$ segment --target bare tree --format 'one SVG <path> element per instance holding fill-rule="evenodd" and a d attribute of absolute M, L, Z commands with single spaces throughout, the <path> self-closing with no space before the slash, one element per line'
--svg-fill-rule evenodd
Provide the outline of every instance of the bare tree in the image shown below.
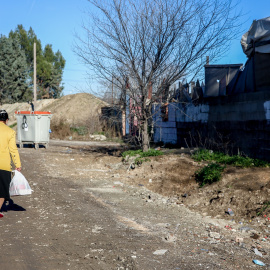
<path fill-rule="evenodd" d="M 143 152 L 149 148 L 148 123 L 153 114 L 152 105 L 174 82 L 185 76 L 196 76 L 203 66 L 206 54 L 214 61 L 221 57 L 228 51 L 231 40 L 235 38 L 238 33 L 239 27 L 238 23 L 239 13 L 235 12 L 235 6 L 232 0 L 101 0 L 89 0 L 92 12 L 88 14 L 90 19 L 88 24 L 83 25 L 87 38 L 78 37 L 75 52 L 95 74 L 97 79 L 105 80 L 115 85 L 133 100 L 133 110 L 129 112 L 133 114 L 138 121 L 140 133 L 142 137 L 142 146 Z M 152 93 L 148 93 L 150 88 Z"/>

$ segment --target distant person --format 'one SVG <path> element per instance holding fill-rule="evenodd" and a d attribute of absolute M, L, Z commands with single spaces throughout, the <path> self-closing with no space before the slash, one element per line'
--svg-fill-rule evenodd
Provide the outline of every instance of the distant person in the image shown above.
<path fill-rule="evenodd" d="M 12 169 L 11 164 L 11 158 L 15 166 L 16 170 L 21 171 L 21 164 L 19 155 L 18 150 L 16 144 L 16 134 L 14 130 L 7 126 L 8 119 L 8 115 L 6 111 L 0 109 L 0 210 L 5 200 L 9 200 L 10 198 L 9 192 L 9 188 L 11 180 L 11 173 Z M 0 211 L 0 219 L 4 216 Z"/>

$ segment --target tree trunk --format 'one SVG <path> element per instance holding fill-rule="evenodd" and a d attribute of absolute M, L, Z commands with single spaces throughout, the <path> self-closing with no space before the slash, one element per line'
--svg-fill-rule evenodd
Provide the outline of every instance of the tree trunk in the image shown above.
<path fill-rule="evenodd" d="M 144 152 L 148 151 L 149 147 L 149 140 L 148 127 L 148 123 L 146 119 L 143 124 L 142 137 L 142 144 L 143 150 L 142 148 L 143 152 Z"/>

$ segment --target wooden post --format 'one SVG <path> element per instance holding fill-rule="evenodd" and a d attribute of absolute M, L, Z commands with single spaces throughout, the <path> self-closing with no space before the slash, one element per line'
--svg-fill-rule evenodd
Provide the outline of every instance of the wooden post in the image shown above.
<path fill-rule="evenodd" d="M 114 103 L 113 90 L 113 75 L 112 78 L 112 106 Z"/>
<path fill-rule="evenodd" d="M 36 108 L 37 97 L 36 80 L 36 43 L 34 43 L 34 53 L 33 51 L 34 55 L 34 73 L 33 77 L 34 89 L 34 111 Z"/>
<path fill-rule="evenodd" d="M 123 91 L 123 99 L 124 103 L 123 104 L 122 119 L 122 135 L 125 136 L 126 136 L 126 96 L 128 85 L 128 80 L 126 77 L 125 85 Z"/>
<path fill-rule="evenodd" d="M 206 56 L 206 65 L 209 65 L 209 56 Z"/>

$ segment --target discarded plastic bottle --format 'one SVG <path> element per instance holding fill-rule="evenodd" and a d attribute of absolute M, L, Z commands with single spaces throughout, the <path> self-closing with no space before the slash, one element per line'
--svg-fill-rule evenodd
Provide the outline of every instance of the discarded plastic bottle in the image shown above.
<path fill-rule="evenodd" d="M 231 208 L 228 208 L 228 212 L 230 216 L 234 216 L 234 213 Z"/>
<path fill-rule="evenodd" d="M 261 266 L 265 266 L 265 264 L 261 261 L 257 260 L 253 260 L 253 264 L 254 263 Z"/>

